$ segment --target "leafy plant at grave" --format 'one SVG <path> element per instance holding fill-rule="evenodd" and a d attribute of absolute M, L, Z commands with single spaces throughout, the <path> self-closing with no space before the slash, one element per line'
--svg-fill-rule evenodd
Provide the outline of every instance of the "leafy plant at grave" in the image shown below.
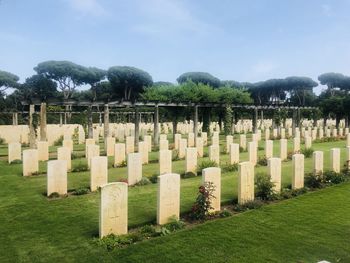
<path fill-rule="evenodd" d="M 247 152 L 247 149 L 244 149 L 244 148 L 240 146 L 239 148 L 239 152 L 242 153 L 243 152 Z"/>
<path fill-rule="evenodd" d="M 176 161 L 180 160 L 179 155 L 179 154 L 178 150 L 173 150 L 173 152 L 172 161 Z"/>
<path fill-rule="evenodd" d="M 141 235 L 145 238 L 148 238 L 158 236 L 160 235 L 160 233 L 154 225 L 145 225 L 141 227 L 139 231 L 140 231 Z"/>
<path fill-rule="evenodd" d="M 22 160 L 17 159 L 12 161 L 11 161 L 10 165 L 17 164 L 22 164 Z"/>
<path fill-rule="evenodd" d="M 122 178 L 118 180 L 118 182 L 122 182 L 128 184 L 128 179 L 124 178 Z"/>
<path fill-rule="evenodd" d="M 213 209 L 212 204 L 212 202 L 215 197 L 213 194 L 215 189 L 214 183 L 210 182 L 205 182 L 204 184 L 200 186 L 198 192 L 196 200 L 191 209 L 190 215 L 189 215 L 192 220 L 205 220 L 208 215 L 210 210 Z"/>
<path fill-rule="evenodd" d="M 169 222 L 166 224 L 162 226 L 166 228 L 171 232 L 172 232 L 183 229 L 185 226 L 185 222 L 181 221 L 183 220 L 176 219 L 178 218 L 174 216 L 169 218 Z"/>
<path fill-rule="evenodd" d="M 220 210 L 219 217 L 223 218 L 232 216 L 232 212 L 226 209 L 225 209 L 221 211 Z"/>
<path fill-rule="evenodd" d="M 191 172 L 186 172 L 182 174 L 181 175 L 181 176 L 183 179 L 195 177 L 197 176 L 195 173 Z"/>
<path fill-rule="evenodd" d="M 258 151 L 260 151 L 264 150 L 264 147 L 262 146 L 258 146 Z"/>
<path fill-rule="evenodd" d="M 235 163 L 231 164 L 226 162 L 226 164 L 222 166 L 222 171 L 225 172 L 233 172 L 238 170 L 238 163 Z"/>
<path fill-rule="evenodd" d="M 325 187 L 325 182 L 323 176 L 323 174 L 321 173 L 313 174 L 315 173 L 309 173 L 305 175 L 305 181 L 304 179 L 305 185 L 306 187 L 314 189 L 318 188 L 322 188 Z"/>
<path fill-rule="evenodd" d="M 81 187 L 79 188 L 78 188 L 73 191 L 72 190 L 72 195 L 84 195 L 89 193 L 90 191 L 90 189 L 89 188 Z"/>
<path fill-rule="evenodd" d="M 88 167 L 87 163 L 84 163 L 80 161 L 79 163 L 75 164 L 71 171 L 72 172 L 79 172 L 88 171 Z"/>
<path fill-rule="evenodd" d="M 271 177 L 265 174 L 258 174 L 257 173 L 255 187 L 256 185 L 255 195 L 258 199 L 267 201 L 274 200 L 278 197 L 277 196 L 273 188 L 274 188 L 274 184 L 275 183 L 271 182 Z"/>
<path fill-rule="evenodd" d="M 243 204 L 236 204 L 233 209 L 237 212 L 243 212 L 248 210 L 257 209 L 263 206 L 265 204 L 260 200 L 251 200 L 253 201 L 249 201 Z"/>
<path fill-rule="evenodd" d="M 127 161 L 125 160 L 122 161 L 122 162 L 116 165 L 114 165 L 115 168 L 124 167 L 128 166 L 127 165 Z"/>
<path fill-rule="evenodd" d="M 323 173 L 324 179 L 324 181 L 328 184 L 338 184 L 344 182 L 346 180 L 345 175 L 341 173 L 337 173 L 333 171 L 326 171 Z"/>
<path fill-rule="evenodd" d="M 71 156 L 72 161 L 74 159 L 84 158 L 82 157 L 84 157 L 83 154 L 76 153 L 72 153 Z"/>
<path fill-rule="evenodd" d="M 35 135 L 36 137 L 37 135 L 37 129 L 39 124 L 39 120 L 40 120 L 39 114 L 35 113 L 33 113 L 32 116 L 32 125 L 34 129 Z"/>
<path fill-rule="evenodd" d="M 198 173 L 202 173 L 202 170 L 210 167 L 218 167 L 218 165 L 215 161 L 207 160 L 205 161 L 203 161 L 199 164 L 197 169 Z"/>
<path fill-rule="evenodd" d="M 51 199 L 55 198 L 59 198 L 60 196 L 58 192 L 54 192 L 52 193 L 47 197 Z"/>
<path fill-rule="evenodd" d="M 302 148 L 301 153 L 304 154 L 305 158 L 308 158 L 312 157 L 314 150 L 311 148 L 307 148 L 309 149 L 303 149 Z"/>
<path fill-rule="evenodd" d="M 5 143 L 5 139 L 0 137 L 0 145 L 6 144 Z"/>
<path fill-rule="evenodd" d="M 131 233 L 131 234 L 116 236 L 118 235 L 111 234 L 102 238 L 103 239 L 97 239 L 97 243 L 109 251 L 129 245 L 142 240 L 142 235 L 137 233 Z"/>
<path fill-rule="evenodd" d="M 261 157 L 260 155 L 257 162 L 259 164 L 257 165 L 263 166 L 267 166 L 268 163 L 267 160 L 266 156 Z"/>
<path fill-rule="evenodd" d="M 154 174 L 148 179 L 152 182 L 150 183 L 156 184 L 158 182 L 158 178 L 159 174 L 155 173 L 157 174 Z"/>
<path fill-rule="evenodd" d="M 150 179 L 146 177 L 142 177 L 140 181 L 135 184 L 136 186 L 140 186 L 147 185 L 153 183 L 149 180 Z"/>
<path fill-rule="evenodd" d="M 64 138 L 65 137 L 61 136 L 56 140 L 54 142 L 54 146 L 62 146 L 62 145 Z"/>
<path fill-rule="evenodd" d="M 287 160 L 292 160 L 293 155 L 296 153 L 299 153 L 297 152 L 289 151 L 287 154 Z"/>

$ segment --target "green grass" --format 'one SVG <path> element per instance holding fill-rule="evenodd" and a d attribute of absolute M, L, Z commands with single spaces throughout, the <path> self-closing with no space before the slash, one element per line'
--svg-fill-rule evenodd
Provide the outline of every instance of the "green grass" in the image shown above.
<path fill-rule="evenodd" d="M 306 195 L 302 197 L 229 218 L 206 223 L 191 230 L 185 230 L 168 237 L 162 237 L 110 253 L 93 243 L 93 238 L 98 236 L 98 192 L 80 196 L 72 196 L 56 200 L 49 200 L 43 195 L 46 191 L 46 175 L 41 175 L 27 178 L 21 177 L 21 164 L 7 165 L 7 150 L 2 146 L 0 150 L 0 227 L 0 262 L 13 261 L 45 262 L 49 261 L 76 262 L 108 261 L 131 262 L 200 261 L 202 253 L 209 257 L 208 262 L 221 261 L 258 262 L 254 256 L 260 255 L 265 263 L 270 255 L 270 262 L 296 262 L 302 260 L 309 262 L 321 255 L 335 262 L 333 255 L 343 258 L 350 253 L 348 244 L 350 215 L 349 196 L 350 185 L 346 184 Z M 129 188 L 129 228 L 156 221 L 157 184 Z M 188 212 L 195 198 L 201 177 L 181 179 L 181 212 Z M 228 202 L 237 196 L 237 172 L 222 173 L 222 202 Z M 345 141 L 313 144 L 313 150 L 324 150 L 325 169 L 329 168 L 329 150 L 333 147 L 341 147 L 342 163 L 345 157 Z M 81 172 L 68 174 L 68 190 L 89 186 L 89 172 Z M 109 168 L 109 181 L 113 182 L 121 178 L 126 178 L 126 168 Z M 291 161 L 283 163 L 282 185 L 286 186 L 291 183 Z M 149 177 L 159 170 L 157 162 L 143 166 L 143 175 Z M 182 159 L 173 163 L 174 172 L 183 173 L 185 164 Z M 312 159 L 305 160 L 305 172 L 312 171 Z M 274 141 L 274 155 L 278 156 L 279 143 Z M 56 147 L 50 147 L 50 158 L 55 158 Z M 221 154 L 221 163 L 228 161 L 228 154 Z M 83 151 L 85 147 L 75 144 L 75 152 Z M 40 163 L 40 172 L 46 172 L 46 163 Z M 158 154 L 151 152 L 150 160 L 158 160 Z M 241 154 L 241 161 L 247 160 L 248 156 L 246 152 Z M 256 172 L 266 171 L 267 167 L 257 167 Z M 73 159 L 72 165 L 84 160 Z M 301 244 L 306 244 L 308 249 L 303 249 Z M 259 156 L 263 155 L 265 151 L 259 151 Z M 199 162 L 209 158 L 201 158 Z"/>

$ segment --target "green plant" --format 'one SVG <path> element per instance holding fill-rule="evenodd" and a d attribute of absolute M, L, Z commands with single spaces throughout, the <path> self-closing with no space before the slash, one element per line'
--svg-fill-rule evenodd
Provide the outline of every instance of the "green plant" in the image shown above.
<path fill-rule="evenodd" d="M 127 162 L 128 161 L 124 160 L 122 162 L 116 165 L 113 166 L 117 168 L 118 167 L 126 167 L 127 166 Z"/>
<path fill-rule="evenodd" d="M 72 172 L 80 172 L 87 171 L 89 169 L 87 164 L 83 162 L 80 161 L 79 163 L 75 164 L 71 171 Z"/>
<path fill-rule="evenodd" d="M 238 163 L 232 163 L 234 164 L 227 163 L 226 164 L 222 166 L 222 171 L 225 172 L 233 172 L 238 170 Z"/>
<path fill-rule="evenodd" d="M 204 220 L 207 216 L 209 212 L 212 208 L 211 203 L 212 205 L 212 201 L 215 197 L 213 194 L 215 187 L 213 183 L 211 182 L 205 182 L 204 184 L 199 187 L 199 189 L 196 200 L 191 209 L 190 216 L 191 219 L 196 220 Z"/>
<path fill-rule="evenodd" d="M 135 185 L 140 186 L 147 185 L 152 183 L 149 178 L 145 177 L 142 177 L 140 181 L 135 184 Z"/>
<path fill-rule="evenodd" d="M 150 183 L 156 184 L 157 183 L 159 174 L 154 174 L 148 179 L 152 182 Z"/>
<path fill-rule="evenodd" d="M 258 148 L 258 151 L 260 151 L 264 150 L 264 147 L 262 146 L 258 146 L 257 150 Z"/>
<path fill-rule="evenodd" d="M 325 182 L 329 184 L 338 184 L 344 182 L 346 179 L 344 175 L 344 174 L 333 172 L 335 171 L 325 171 L 323 175 L 324 177 Z"/>
<path fill-rule="evenodd" d="M 0 145 L 6 144 L 5 143 L 5 139 L 0 137 Z"/>
<path fill-rule="evenodd" d="M 89 188 L 81 187 L 79 188 L 78 188 L 73 191 L 72 192 L 73 195 L 84 195 L 89 193 L 90 191 L 90 189 Z"/>
<path fill-rule="evenodd" d="M 159 230 L 158 232 L 155 226 L 151 225 L 145 225 L 140 228 L 140 233 L 146 238 L 148 238 L 157 236 L 161 235 L 160 234 Z"/>
<path fill-rule="evenodd" d="M 61 136 L 56 140 L 54 142 L 54 146 L 62 146 L 62 145 L 64 138 L 65 137 Z"/>
<path fill-rule="evenodd" d="M 275 183 L 271 182 L 271 177 L 265 174 L 257 174 L 256 179 L 256 185 L 255 196 L 260 199 L 263 200 L 272 200 L 276 199 L 276 194 L 273 188 L 274 188 L 274 184 Z"/>
<path fill-rule="evenodd" d="M 178 150 L 173 150 L 172 161 L 177 161 L 181 158 L 179 158 L 179 154 Z"/>
<path fill-rule="evenodd" d="M 248 210 L 257 209 L 263 206 L 264 203 L 260 200 L 251 200 L 253 201 L 249 201 L 243 204 L 237 204 L 234 206 L 234 210 L 238 212 L 243 212 Z"/>
<path fill-rule="evenodd" d="M 11 162 L 10 164 L 12 165 L 15 164 L 22 164 L 22 160 L 17 159 L 12 161 Z"/>
<path fill-rule="evenodd" d="M 195 173 L 191 172 L 186 172 L 181 175 L 181 176 L 183 179 L 195 177 L 197 176 Z"/>
<path fill-rule="evenodd" d="M 222 218 L 228 217 L 232 216 L 232 212 L 228 211 L 230 210 L 225 209 L 221 211 L 220 210 L 219 216 Z"/>
<path fill-rule="evenodd" d="M 306 186 L 310 188 L 323 188 L 325 186 L 324 183 L 323 175 L 320 173 L 316 174 L 312 173 L 309 173 L 305 175 L 305 177 L 304 181 Z"/>
<path fill-rule="evenodd" d="M 266 156 L 260 157 L 259 155 L 258 162 L 257 160 L 258 165 L 263 166 L 267 166 L 267 160 Z"/>
<path fill-rule="evenodd" d="M 304 154 L 305 158 L 309 158 L 312 157 L 314 150 L 312 148 L 308 148 L 308 149 L 305 148 L 301 150 L 301 153 Z"/>
<path fill-rule="evenodd" d="M 123 246 L 132 244 L 138 241 L 142 240 L 142 235 L 139 233 L 131 233 L 131 234 L 116 236 L 118 235 L 111 234 L 102 238 L 102 239 L 97 240 L 97 243 L 101 246 L 105 247 L 108 251 L 111 251 L 117 248 L 123 247 Z"/>
<path fill-rule="evenodd" d="M 197 172 L 198 171 L 200 173 L 201 173 L 203 169 L 211 167 L 216 167 L 218 166 L 216 162 L 215 161 L 207 160 L 206 161 L 202 161 L 198 166 Z"/>
<path fill-rule="evenodd" d="M 247 149 L 240 146 L 239 148 L 239 152 L 242 153 L 243 152 L 247 152 Z"/>
<path fill-rule="evenodd" d="M 171 217 L 170 219 L 169 217 L 169 222 L 163 226 L 165 227 L 172 232 L 176 231 L 177 230 L 183 229 L 185 227 L 185 223 L 183 221 L 179 220 L 175 217 Z"/>
<path fill-rule="evenodd" d="M 52 193 L 47 197 L 51 199 L 52 198 L 59 198 L 60 196 L 61 195 L 57 192 L 54 192 Z"/>

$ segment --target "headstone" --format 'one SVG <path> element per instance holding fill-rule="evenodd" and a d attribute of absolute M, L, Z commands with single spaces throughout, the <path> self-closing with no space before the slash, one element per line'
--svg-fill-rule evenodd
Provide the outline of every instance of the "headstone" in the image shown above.
<path fill-rule="evenodd" d="M 111 234 L 120 235 L 127 234 L 128 230 L 128 185 L 125 183 L 119 182 L 107 184 L 101 187 L 100 211 L 99 226 L 99 232 L 100 239 Z"/>
<path fill-rule="evenodd" d="M 310 149 L 312 146 L 312 138 L 310 136 L 306 136 L 305 139 L 305 149 Z"/>
<path fill-rule="evenodd" d="M 239 164 L 238 187 L 238 203 L 241 205 L 254 200 L 254 165 L 250 162 L 243 162 Z"/>
<path fill-rule="evenodd" d="M 244 150 L 246 150 L 247 149 L 246 136 L 245 134 L 241 134 L 240 137 L 240 147 Z"/>
<path fill-rule="evenodd" d="M 287 139 L 280 139 L 280 157 L 283 162 L 286 158 L 287 160 Z"/>
<path fill-rule="evenodd" d="M 268 161 L 268 168 L 269 174 L 271 178 L 271 182 L 274 183 L 274 187 L 273 188 L 276 192 L 280 192 L 281 190 L 281 158 L 269 158 Z"/>
<path fill-rule="evenodd" d="M 37 142 L 38 156 L 38 160 L 41 161 L 47 161 L 49 159 L 49 155 L 48 142 L 46 141 L 39 141 Z"/>
<path fill-rule="evenodd" d="M 148 146 L 147 142 L 139 142 L 138 147 L 138 151 L 141 155 L 142 160 L 142 164 L 148 164 L 149 159 Z"/>
<path fill-rule="evenodd" d="M 73 140 L 69 139 L 64 139 L 62 143 L 62 146 L 65 147 L 66 147 L 70 149 L 71 153 L 73 152 Z"/>
<path fill-rule="evenodd" d="M 87 154 L 88 150 L 88 145 L 95 145 L 95 140 L 93 139 L 86 139 L 85 142 L 85 157 L 87 157 L 88 153 Z"/>
<path fill-rule="evenodd" d="M 196 140 L 196 145 L 198 157 L 201 157 L 199 158 L 203 157 L 204 152 L 203 147 L 203 139 L 199 137 L 197 137 Z"/>
<path fill-rule="evenodd" d="M 170 150 L 160 150 L 159 153 L 159 170 L 160 174 L 163 174 L 172 173 L 172 151 Z"/>
<path fill-rule="evenodd" d="M 57 160 L 62 160 L 66 161 L 67 171 L 70 171 L 71 169 L 71 150 L 67 147 L 61 147 L 57 148 Z"/>
<path fill-rule="evenodd" d="M 254 165 L 258 164 L 257 163 L 257 146 L 256 142 L 252 141 L 253 142 L 248 142 L 248 149 L 249 161 Z"/>
<path fill-rule="evenodd" d="M 350 146 L 347 146 L 346 149 L 346 165 L 347 169 L 350 169 Z"/>
<path fill-rule="evenodd" d="M 91 144 L 87 146 L 87 160 L 88 166 L 90 169 L 90 165 L 91 159 L 92 157 L 99 156 L 100 154 L 100 147 L 99 145 Z"/>
<path fill-rule="evenodd" d="M 185 139 L 180 139 L 178 154 L 178 158 L 181 159 L 183 159 L 185 156 L 185 150 L 187 147 L 187 140 Z"/>
<path fill-rule="evenodd" d="M 162 225 L 168 223 L 171 218 L 179 219 L 180 209 L 180 174 L 170 173 L 169 174 L 165 174 L 158 176 L 158 185 L 157 208 L 157 224 Z"/>
<path fill-rule="evenodd" d="M 18 142 L 13 142 L 8 144 L 8 163 L 12 163 L 10 162 L 17 160 L 22 160 L 21 155 L 21 144 Z"/>
<path fill-rule="evenodd" d="M 159 150 L 168 150 L 169 148 L 169 144 L 167 139 L 163 140 L 165 139 L 161 139 L 159 143 Z"/>
<path fill-rule="evenodd" d="M 209 151 L 209 160 L 215 162 L 218 166 L 220 163 L 220 149 L 218 144 L 214 144 L 216 145 L 212 145 L 208 147 Z"/>
<path fill-rule="evenodd" d="M 304 155 L 302 154 L 294 154 L 292 158 L 292 189 L 296 189 L 303 188 L 304 186 Z"/>
<path fill-rule="evenodd" d="M 212 194 L 213 194 L 212 205 L 211 203 L 212 209 L 211 208 L 209 212 L 216 212 L 221 210 L 221 168 L 215 167 L 210 167 L 202 170 L 202 184 L 207 183 L 205 182 L 210 182 L 213 184 L 214 190 Z"/>
<path fill-rule="evenodd" d="M 167 135 L 165 134 L 161 134 L 160 133 L 159 140 L 167 140 Z"/>
<path fill-rule="evenodd" d="M 270 129 L 266 128 L 268 129 L 265 129 L 265 140 L 270 140 Z"/>
<path fill-rule="evenodd" d="M 231 166 L 233 164 L 238 164 L 239 162 L 239 156 L 240 158 L 239 151 L 239 144 L 233 143 L 231 144 L 230 145 L 230 162 Z"/>
<path fill-rule="evenodd" d="M 323 171 L 323 152 L 321 151 L 314 151 L 313 154 L 313 171 L 314 175 L 322 175 Z"/>
<path fill-rule="evenodd" d="M 346 146 L 350 146 L 350 133 L 348 133 L 347 136 L 347 141 Z"/>
<path fill-rule="evenodd" d="M 115 138 L 113 137 L 108 137 L 106 138 L 105 139 L 105 147 L 106 155 L 109 156 L 114 156 L 115 144 Z"/>
<path fill-rule="evenodd" d="M 23 151 L 23 163 L 22 161 L 23 167 L 23 176 L 29 176 L 39 171 L 38 156 L 38 150 L 36 149 L 29 149 Z"/>
<path fill-rule="evenodd" d="M 219 134 L 216 132 L 215 131 L 212 137 L 212 145 L 219 145 Z"/>
<path fill-rule="evenodd" d="M 230 146 L 233 142 L 233 137 L 232 135 L 228 135 L 227 137 L 226 135 L 226 153 L 229 153 L 230 149 Z"/>
<path fill-rule="evenodd" d="M 130 136 L 126 137 L 126 154 L 133 153 L 134 153 L 135 149 L 134 151 L 134 144 L 135 140 L 133 136 Z"/>
<path fill-rule="evenodd" d="M 331 171 L 338 173 L 340 172 L 340 149 L 338 148 L 333 148 L 330 150 L 331 164 Z"/>
<path fill-rule="evenodd" d="M 129 153 L 128 156 L 127 164 L 128 180 L 128 184 L 130 185 L 134 185 L 142 179 L 142 158 L 140 153 Z"/>
<path fill-rule="evenodd" d="M 67 162 L 64 160 L 52 160 L 47 163 L 47 196 L 49 196 L 53 193 L 57 193 L 61 195 L 63 195 L 67 194 Z"/>
<path fill-rule="evenodd" d="M 293 152 L 296 153 L 300 152 L 300 137 L 294 137 L 293 140 Z"/>
<path fill-rule="evenodd" d="M 185 172 L 188 173 L 192 173 L 196 175 L 197 173 L 197 149 L 194 147 L 190 147 L 186 148 L 186 162 L 185 160 L 186 167 Z"/>
<path fill-rule="evenodd" d="M 194 147 L 195 141 L 194 140 L 195 138 L 194 133 L 189 133 L 188 136 L 188 147 Z"/>
<path fill-rule="evenodd" d="M 175 134 L 174 141 L 174 149 L 178 150 L 179 148 L 179 146 L 181 138 L 181 134 L 177 134 L 179 133 Z"/>
<path fill-rule="evenodd" d="M 123 143 L 116 143 L 114 147 L 114 167 L 117 167 L 121 165 L 125 162 L 126 158 L 126 156 L 125 152 L 126 152 L 125 148 L 125 144 Z"/>
<path fill-rule="evenodd" d="M 265 143 L 265 157 L 268 159 L 273 157 L 273 140 L 266 140 Z"/>
<path fill-rule="evenodd" d="M 145 135 L 144 137 L 144 141 L 146 141 L 148 145 L 148 152 L 151 152 L 152 150 L 152 137 L 149 135 Z"/>
<path fill-rule="evenodd" d="M 95 156 L 97 157 L 92 157 L 91 161 L 90 182 L 90 187 L 91 191 L 95 191 L 100 187 L 108 183 L 108 160 L 107 156 Z"/>
<path fill-rule="evenodd" d="M 208 142 L 207 137 L 207 132 L 202 132 L 201 134 L 201 138 L 203 138 L 203 145 L 206 146 L 207 146 Z"/>

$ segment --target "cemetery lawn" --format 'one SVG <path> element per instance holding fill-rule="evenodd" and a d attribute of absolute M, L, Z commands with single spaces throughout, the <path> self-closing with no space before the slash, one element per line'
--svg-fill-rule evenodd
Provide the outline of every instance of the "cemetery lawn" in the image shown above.
<path fill-rule="evenodd" d="M 110 252 L 99 246 L 94 241 L 98 235 L 98 210 L 99 194 L 95 192 L 86 195 L 69 197 L 55 200 L 50 200 L 45 197 L 46 185 L 46 163 L 39 164 L 42 175 L 25 178 L 21 176 L 21 164 L 7 165 L 6 147 L 0 146 L 0 184 L 2 188 L 0 192 L 0 262 L 118 262 L 297 262 L 316 262 L 323 259 L 333 262 L 350 262 L 350 182 L 315 192 L 308 193 L 299 197 L 266 206 L 260 209 L 243 213 L 229 218 L 209 221 L 204 224 L 182 230 L 169 236 L 157 238 Z M 129 228 L 154 222 L 156 217 L 156 198 L 157 184 L 129 188 Z M 200 184 L 200 177 L 181 179 L 181 212 L 188 212 L 196 196 L 197 189 Z M 222 176 L 222 203 L 228 203 L 237 196 L 237 172 L 224 172 Z M 342 164 L 345 159 L 345 141 L 323 143 L 313 143 L 313 150 L 324 150 L 325 170 L 329 169 L 329 149 L 335 147 L 341 148 Z M 68 174 L 68 190 L 89 186 L 89 171 Z M 291 161 L 282 162 L 282 186 L 291 184 Z M 109 182 L 126 177 L 126 168 L 109 168 Z M 158 164 L 154 162 L 143 167 L 144 176 L 150 177 L 158 170 Z M 184 160 L 173 161 L 173 171 L 180 173 L 184 171 Z M 305 158 L 305 173 L 312 171 L 312 158 Z M 274 155 L 278 157 L 278 141 L 274 141 Z M 265 166 L 256 167 L 256 173 L 267 171 Z M 50 147 L 50 158 L 55 158 L 55 147 Z M 77 158 L 72 161 L 73 166 L 86 160 Z M 222 153 L 221 158 L 223 163 L 227 161 L 228 155 Z M 149 160 L 157 160 L 157 153 L 152 153 Z M 83 149 L 81 145 L 75 145 L 75 153 Z M 248 159 L 245 151 L 241 156 L 241 161 Z M 207 157 L 197 161 L 199 165 Z M 259 156 L 263 155 L 264 151 L 260 149 Z"/>

